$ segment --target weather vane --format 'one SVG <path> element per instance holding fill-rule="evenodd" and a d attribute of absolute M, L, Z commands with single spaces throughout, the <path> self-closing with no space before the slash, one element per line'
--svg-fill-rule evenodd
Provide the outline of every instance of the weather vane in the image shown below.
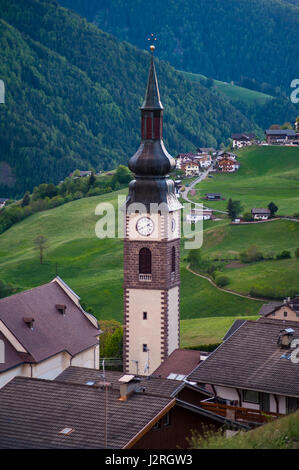
<path fill-rule="evenodd" d="M 153 33 L 151 33 L 149 39 L 148 37 L 148 41 L 150 41 L 150 49 L 153 55 L 155 49 L 155 45 L 154 44 L 157 39 L 156 35 Z"/>

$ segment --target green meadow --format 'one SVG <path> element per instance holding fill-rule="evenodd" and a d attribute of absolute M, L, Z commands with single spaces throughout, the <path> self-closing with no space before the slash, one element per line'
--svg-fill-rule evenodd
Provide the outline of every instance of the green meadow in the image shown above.
<path fill-rule="evenodd" d="M 197 194 L 190 198 L 196 202 L 203 202 L 204 193 L 220 192 L 225 201 L 205 202 L 208 206 L 215 209 L 226 210 L 227 202 L 229 198 L 236 200 L 240 200 L 243 207 L 243 213 L 248 212 L 254 207 L 266 207 L 272 200 L 278 207 L 277 215 L 292 215 L 296 212 L 299 212 L 299 148 L 291 147 L 287 147 L 266 146 L 264 147 L 252 147 L 238 151 L 239 161 L 241 165 L 239 171 L 231 174 L 224 173 L 215 174 L 212 178 L 208 178 L 196 186 Z"/>

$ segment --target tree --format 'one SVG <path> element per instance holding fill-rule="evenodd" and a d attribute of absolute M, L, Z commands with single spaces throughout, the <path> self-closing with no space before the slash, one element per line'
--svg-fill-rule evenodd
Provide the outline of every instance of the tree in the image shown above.
<path fill-rule="evenodd" d="M 47 243 L 48 239 L 44 236 L 42 235 L 40 235 L 36 237 L 34 241 L 35 247 L 39 252 L 40 260 L 40 264 L 42 264 L 43 263 L 44 251 L 47 247 Z"/>
<path fill-rule="evenodd" d="M 299 258 L 299 247 L 297 247 L 295 251 L 295 256 L 298 260 Z"/>
<path fill-rule="evenodd" d="M 227 205 L 227 209 L 229 217 L 233 220 L 241 213 L 242 209 L 242 207 L 240 201 L 234 201 L 230 198 Z"/>
<path fill-rule="evenodd" d="M 246 212 L 245 214 L 244 212 L 243 219 L 244 221 L 249 222 L 253 220 L 252 215 L 250 212 Z"/>
<path fill-rule="evenodd" d="M 21 207 L 24 207 L 29 205 L 30 203 L 30 193 L 27 191 L 24 196 L 22 200 Z"/>
<path fill-rule="evenodd" d="M 292 124 L 289 122 L 285 122 L 281 127 L 281 129 L 285 130 L 286 129 L 292 130 L 293 128 Z"/>
<path fill-rule="evenodd" d="M 94 186 L 96 181 L 96 178 L 94 172 L 92 172 L 89 178 L 88 184 L 88 188 L 90 188 Z"/>
<path fill-rule="evenodd" d="M 274 202 L 271 202 L 267 205 L 269 206 L 267 206 L 271 213 L 271 216 L 274 217 L 275 213 L 276 211 L 277 213 L 278 208 Z"/>

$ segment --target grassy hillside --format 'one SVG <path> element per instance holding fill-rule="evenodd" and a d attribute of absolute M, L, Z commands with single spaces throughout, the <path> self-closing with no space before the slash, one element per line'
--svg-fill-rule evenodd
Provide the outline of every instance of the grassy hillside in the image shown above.
<path fill-rule="evenodd" d="M 76 14 L 58 6 L 54 0 L 0 0 L 0 77 L 6 84 L 6 103 L 0 106 L 0 197 L 19 195 L 41 183 L 58 182 L 78 167 L 83 170 L 93 167 L 98 170 L 115 168 L 119 163 L 125 163 L 138 147 L 140 130 L 139 107 L 144 96 L 149 64 L 149 54 L 139 50 L 127 43 L 121 43 L 115 38 L 103 32 Z M 168 63 L 156 61 L 162 100 L 165 107 L 165 143 L 170 152 L 190 151 L 196 146 L 210 145 L 215 146 L 228 138 L 231 133 L 250 128 L 254 125 L 224 99 L 220 99 L 198 83 L 192 83 L 174 70 Z"/>
<path fill-rule="evenodd" d="M 242 101 L 247 104 L 250 105 L 254 103 L 263 104 L 269 100 L 273 99 L 273 97 L 267 94 L 252 90 L 225 82 L 217 80 L 214 80 L 213 83 L 216 89 L 223 94 L 232 101 Z M 192 81 L 203 83 L 208 79 L 204 75 L 181 71 L 185 77 Z"/>
<path fill-rule="evenodd" d="M 111 202 L 116 205 L 118 194 L 125 194 L 125 190 L 101 196 L 77 200 L 51 210 L 35 214 L 11 228 L 0 236 L 0 278 L 21 288 L 26 289 L 48 282 L 58 273 L 81 297 L 84 302 L 93 307 L 96 315 L 100 319 L 114 319 L 122 321 L 123 307 L 122 292 L 123 270 L 122 240 L 118 239 L 98 240 L 95 235 L 95 225 L 98 219 L 94 214 L 96 205 L 101 202 Z M 256 315 L 262 303 L 220 292 L 206 281 L 194 276 L 185 269 L 186 261 L 182 261 L 181 272 L 182 280 L 181 301 L 182 333 L 182 345 L 187 346 L 220 341 L 235 317 Z M 44 265 L 39 264 L 39 257 L 33 246 L 33 240 L 40 233 L 48 238 L 48 248 L 45 255 Z M 215 328 L 216 317 L 220 317 L 219 325 Z M 182 260 L 187 255 L 182 249 Z"/>
<path fill-rule="evenodd" d="M 253 430 L 248 432 L 240 432 L 235 436 L 228 438 L 224 437 L 219 434 L 214 435 L 209 438 L 202 438 L 196 442 L 194 442 L 194 448 L 219 449 L 299 449 L 299 413 L 297 412 L 271 422 Z"/>
<path fill-rule="evenodd" d="M 198 192 L 196 196 L 191 199 L 201 203 L 205 193 L 210 192 L 220 192 L 226 201 L 208 202 L 209 206 L 216 209 L 225 210 L 227 205 L 227 200 L 231 197 L 234 200 L 240 200 L 244 208 L 244 212 L 248 212 L 254 207 L 266 207 L 271 201 L 275 202 L 279 209 L 277 215 L 292 215 L 299 210 L 299 148 L 267 146 L 269 147 L 253 147 L 240 150 L 238 153 L 241 166 L 238 172 L 231 174 L 216 174 L 212 179 L 207 179 L 201 183 L 196 188 Z"/>

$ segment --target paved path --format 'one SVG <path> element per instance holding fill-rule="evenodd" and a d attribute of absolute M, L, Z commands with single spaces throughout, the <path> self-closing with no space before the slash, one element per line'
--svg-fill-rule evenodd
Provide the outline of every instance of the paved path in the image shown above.
<path fill-rule="evenodd" d="M 192 203 L 196 206 L 202 206 L 202 204 L 194 202 L 188 198 L 188 194 L 190 191 L 192 189 L 199 183 L 207 177 L 209 173 L 213 168 L 213 166 L 204 172 L 196 179 L 191 183 L 189 187 L 186 187 L 185 191 L 181 193 L 182 198 L 187 202 Z M 225 214 L 228 214 L 226 213 L 228 212 L 215 209 L 214 208 L 212 209 L 208 207 L 203 205 L 203 209 L 212 210 L 213 212 L 217 212 Z"/>
<path fill-rule="evenodd" d="M 260 302 L 263 301 L 268 302 L 272 302 L 274 301 L 270 299 L 260 298 L 256 298 L 249 295 L 247 295 L 241 294 L 231 290 L 222 288 L 218 286 L 217 285 L 211 278 L 198 273 L 192 270 L 188 264 L 186 267 L 186 268 L 188 271 L 197 276 L 207 280 L 215 287 L 220 290 L 227 293 L 237 296 L 245 298 L 252 300 L 255 300 Z"/>

